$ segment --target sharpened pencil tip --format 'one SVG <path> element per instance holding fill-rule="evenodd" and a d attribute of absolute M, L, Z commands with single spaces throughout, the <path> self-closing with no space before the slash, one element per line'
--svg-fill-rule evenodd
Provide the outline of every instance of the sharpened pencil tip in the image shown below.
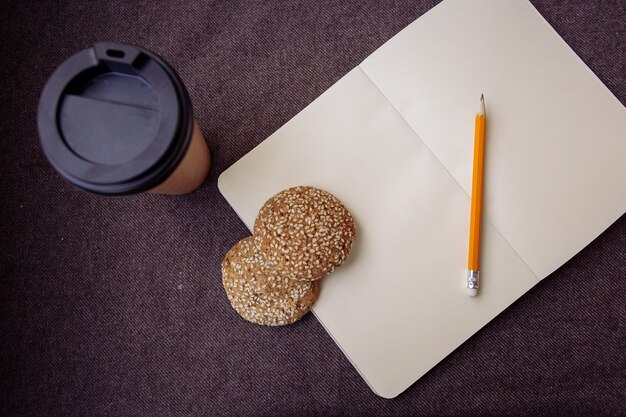
<path fill-rule="evenodd" d="M 485 95 L 481 94 L 478 111 L 477 114 L 480 115 L 485 115 L 485 105 L 484 96 Z"/>

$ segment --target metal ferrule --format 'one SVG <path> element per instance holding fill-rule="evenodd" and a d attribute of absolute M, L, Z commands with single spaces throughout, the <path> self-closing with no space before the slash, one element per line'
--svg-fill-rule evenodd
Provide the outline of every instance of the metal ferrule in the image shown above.
<path fill-rule="evenodd" d="M 470 289 L 478 289 L 479 287 L 479 271 L 477 270 L 468 270 L 467 273 L 467 288 Z"/>

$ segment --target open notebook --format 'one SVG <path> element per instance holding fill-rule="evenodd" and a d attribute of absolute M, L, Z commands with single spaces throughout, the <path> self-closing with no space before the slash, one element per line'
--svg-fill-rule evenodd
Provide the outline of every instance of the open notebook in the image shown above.
<path fill-rule="evenodd" d="M 339 197 L 352 212 L 357 223 L 357 241 L 347 264 L 323 281 L 321 294 L 313 312 L 377 395 L 394 398 L 520 296 L 578 252 L 626 211 L 626 110 L 526 0 L 445 0 L 391 39 L 264 142 L 221 174 L 218 188 L 250 229 L 263 202 L 279 190 L 296 185 L 313 185 L 327 190 Z M 480 94 L 485 93 L 487 108 L 484 210 L 481 257 L 481 291 L 477 298 L 468 297 L 464 288 L 468 241 L 474 116 Z"/>

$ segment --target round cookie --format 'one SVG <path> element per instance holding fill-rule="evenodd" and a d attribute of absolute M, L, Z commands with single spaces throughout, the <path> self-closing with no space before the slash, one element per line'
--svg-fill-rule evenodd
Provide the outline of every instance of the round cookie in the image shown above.
<path fill-rule="evenodd" d="M 284 190 L 269 199 L 261 208 L 254 225 L 255 244 L 282 276 L 296 280 L 317 280 L 331 272 L 345 261 L 351 249 L 355 236 L 355 226 L 353 218 L 345 206 L 332 194 L 314 187 L 300 186 Z"/>
<path fill-rule="evenodd" d="M 299 319 L 308 312 L 318 297 L 319 291 L 319 282 L 310 282 L 294 281 L 278 275 L 269 268 L 263 256 L 256 247 L 251 236 L 241 240 L 231 248 L 224 258 L 222 265 L 222 280 L 225 291 L 232 306 L 243 318 L 253 323 L 270 326 L 291 324 Z"/>

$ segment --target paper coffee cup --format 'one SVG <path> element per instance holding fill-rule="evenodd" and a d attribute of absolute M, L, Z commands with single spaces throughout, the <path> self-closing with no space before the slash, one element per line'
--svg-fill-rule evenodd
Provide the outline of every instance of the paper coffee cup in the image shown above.
<path fill-rule="evenodd" d="M 184 194 L 197 188 L 207 176 L 210 165 L 210 153 L 199 128 L 194 121 L 190 98 L 181 80 L 172 67 L 154 53 L 138 47 L 119 43 L 98 43 L 91 48 L 81 51 L 68 59 L 51 75 L 42 92 L 38 112 L 38 128 L 43 151 L 54 168 L 69 182 L 87 191 L 108 195 L 134 194 L 146 191 L 168 194 Z"/>

